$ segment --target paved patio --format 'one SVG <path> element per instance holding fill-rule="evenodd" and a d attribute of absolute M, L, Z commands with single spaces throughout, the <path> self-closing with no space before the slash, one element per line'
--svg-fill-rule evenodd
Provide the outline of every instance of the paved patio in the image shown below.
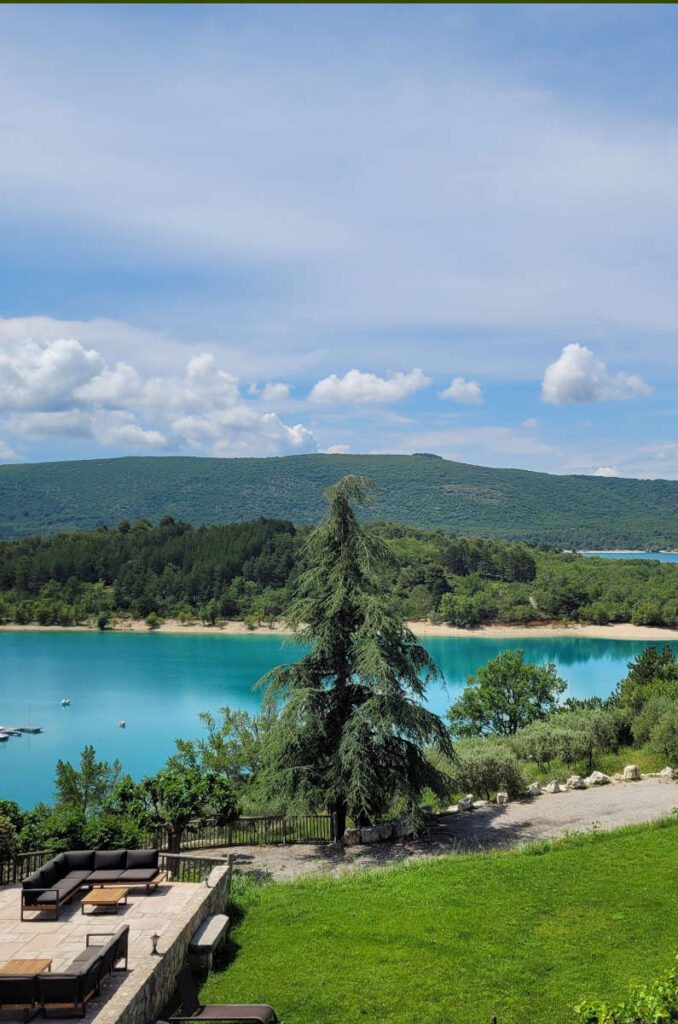
<path fill-rule="evenodd" d="M 130 889 L 127 906 L 122 905 L 116 914 L 110 911 L 81 912 L 79 896 L 63 907 L 58 921 L 48 920 L 46 914 L 33 914 L 31 920 L 20 921 L 20 888 L 16 886 L 0 888 L 0 967 L 13 958 L 49 958 L 53 959 L 52 972 L 63 971 L 85 945 L 87 932 L 113 932 L 123 923 L 129 925 L 129 971 L 116 973 L 102 984 L 100 995 L 88 1003 L 87 1020 L 93 1022 L 109 1001 L 128 981 L 132 983 L 135 967 L 144 961 L 147 966 L 152 947 L 151 936 L 156 932 L 160 937 L 158 949 L 164 951 L 163 934 L 168 931 L 175 932 L 177 923 L 189 920 L 191 913 L 190 906 L 201 887 L 198 883 L 161 883 L 156 892 L 146 895 L 143 889 Z M 83 1020 L 79 1017 L 62 1019 Z"/>

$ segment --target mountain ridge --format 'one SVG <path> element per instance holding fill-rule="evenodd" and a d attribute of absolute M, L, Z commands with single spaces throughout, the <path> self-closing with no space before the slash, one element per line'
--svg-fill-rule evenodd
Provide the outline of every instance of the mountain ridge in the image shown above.
<path fill-rule="evenodd" d="M 121 519 L 158 518 L 167 513 L 197 525 L 251 520 L 260 516 L 288 519 L 299 525 L 317 522 L 324 510 L 323 490 L 350 472 L 371 477 L 381 492 L 363 517 L 369 521 L 384 520 L 464 534 L 587 548 L 678 548 L 678 481 L 548 474 L 530 470 L 481 467 L 420 453 L 413 455 L 361 455 L 341 454 L 225 459 L 194 456 L 141 456 L 0 466 L 0 539 L 92 528 L 102 523 L 114 527 Z"/>

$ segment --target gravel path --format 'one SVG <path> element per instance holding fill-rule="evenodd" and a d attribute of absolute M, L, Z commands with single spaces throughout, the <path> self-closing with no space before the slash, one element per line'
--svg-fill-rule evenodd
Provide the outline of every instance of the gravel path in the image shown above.
<path fill-rule="evenodd" d="M 513 802 L 504 807 L 488 806 L 469 812 L 440 814 L 431 825 L 428 837 L 419 840 L 404 842 L 389 842 L 345 848 L 335 844 L 294 844 L 286 846 L 250 846 L 204 851 L 205 856 L 234 853 L 236 871 L 266 873 L 280 881 L 311 874 L 341 875 L 347 872 L 417 858 L 462 852 L 469 850 L 508 847 L 541 838 L 555 838 L 571 831 L 588 831 L 595 825 L 607 830 L 627 824 L 648 822 L 667 815 L 678 805 L 678 782 L 647 780 L 609 785 L 584 790 L 542 795 L 533 799 Z"/>

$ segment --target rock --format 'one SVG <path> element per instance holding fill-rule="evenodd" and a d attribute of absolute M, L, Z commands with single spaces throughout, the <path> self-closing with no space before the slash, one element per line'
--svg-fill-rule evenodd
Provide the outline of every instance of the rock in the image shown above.
<path fill-rule="evenodd" d="M 560 792 L 561 788 L 557 780 L 551 780 L 545 787 L 545 792 L 552 794 Z"/>
<path fill-rule="evenodd" d="M 659 777 L 666 780 L 672 780 L 676 777 L 675 773 L 673 769 L 667 766 L 659 772 Z"/>
<path fill-rule="evenodd" d="M 502 806 L 508 804 L 509 800 L 508 793 L 504 791 L 501 791 L 496 793 L 496 801 L 497 805 Z"/>
<path fill-rule="evenodd" d="M 490 801 L 486 800 L 477 800 L 473 802 L 473 809 L 480 809 L 485 807 L 489 805 Z"/>
<path fill-rule="evenodd" d="M 583 778 L 579 775 L 571 775 L 568 779 L 566 784 L 568 789 L 574 790 L 585 789 L 586 785 Z"/>
<path fill-rule="evenodd" d="M 384 822 L 377 823 L 376 827 L 379 832 L 380 838 L 383 841 L 391 838 L 393 834 L 393 824 L 388 821 Z"/>
<path fill-rule="evenodd" d="M 586 787 L 604 785 L 609 784 L 611 780 L 607 775 L 599 771 L 595 771 L 584 780 Z"/>
<path fill-rule="evenodd" d="M 472 794 L 468 794 L 459 800 L 457 806 L 460 811 L 469 811 L 473 809 L 474 799 Z"/>
<path fill-rule="evenodd" d="M 358 845 L 361 841 L 361 830 L 357 828 L 351 828 L 345 830 L 342 840 L 344 845 L 349 846 Z"/>
<path fill-rule="evenodd" d="M 524 794 L 531 797 L 541 795 L 542 791 L 542 788 L 539 782 L 534 782 L 528 786 Z"/>
<path fill-rule="evenodd" d="M 381 836 L 379 828 L 375 825 L 370 827 L 365 827 L 360 830 L 361 839 L 364 844 L 371 844 L 381 841 Z"/>
<path fill-rule="evenodd" d="M 625 766 L 623 773 L 623 779 L 627 781 L 635 781 L 640 780 L 641 774 L 638 766 L 634 764 Z"/>
<path fill-rule="evenodd" d="M 405 823 L 402 818 L 398 817 L 393 821 L 392 826 L 392 835 L 394 839 L 399 839 L 405 837 Z"/>

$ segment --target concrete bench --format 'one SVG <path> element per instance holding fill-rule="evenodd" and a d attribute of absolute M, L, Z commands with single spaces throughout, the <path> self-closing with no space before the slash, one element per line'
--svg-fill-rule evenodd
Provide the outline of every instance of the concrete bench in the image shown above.
<path fill-rule="evenodd" d="M 194 933 L 189 944 L 188 953 L 189 963 L 193 971 L 208 971 L 212 969 L 214 951 L 225 937 L 229 926 L 229 919 L 227 915 L 218 914 L 206 918 Z"/>

